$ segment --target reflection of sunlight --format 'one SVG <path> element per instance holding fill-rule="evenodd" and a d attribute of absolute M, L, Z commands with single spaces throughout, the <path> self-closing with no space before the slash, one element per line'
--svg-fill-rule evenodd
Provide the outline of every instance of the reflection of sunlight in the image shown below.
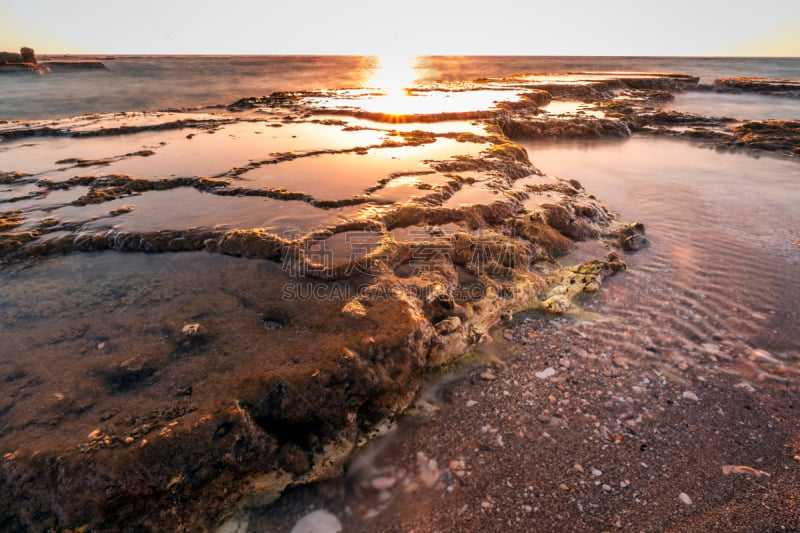
<path fill-rule="evenodd" d="M 420 112 L 413 109 L 413 97 L 408 94 L 408 88 L 412 87 L 416 77 L 414 66 L 417 58 L 398 55 L 390 55 L 378 57 L 379 66 L 367 82 L 367 87 L 381 90 L 385 94 L 375 102 L 383 113 L 402 114 Z"/>
<path fill-rule="evenodd" d="M 397 56 L 382 56 L 378 58 L 378 66 L 365 86 L 371 88 L 381 89 L 389 93 L 405 95 L 405 88 L 411 88 L 416 79 L 416 72 L 414 67 L 417 61 L 417 57 Z"/>
<path fill-rule="evenodd" d="M 414 86 L 419 74 L 419 58 L 414 56 L 390 55 L 378 57 L 379 65 L 369 80 L 365 83 L 365 87 L 379 92 L 379 95 L 371 95 L 359 102 L 358 106 L 366 111 L 394 115 L 431 114 L 485 110 L 493 106 L 498 96 L 495 91 L 436 91 L 414 90 Z M 517 100 L 515 93 L 509 93 L 505 99 Z"/>

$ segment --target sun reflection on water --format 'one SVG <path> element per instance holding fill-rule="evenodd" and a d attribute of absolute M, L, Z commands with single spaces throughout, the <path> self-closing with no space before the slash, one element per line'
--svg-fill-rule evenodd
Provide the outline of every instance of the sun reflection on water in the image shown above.
<path fill-rule="evenodd" d="M 365 84 L 366 89 L 377 92 L 359 102 L 358 106 L 366 111 L 398 116 L 421 114 L 434 114 L 485 110 L 493 107 L 499 95 L 496 91 L 484 90 L 441 90 L 431 91 L 418 86 L 418 82 L 424 77 L 424 67 L 421 56 L 388 55 L 377 58 L 379 64 Z M 516 94 L 510 93 L 498 99 L 517 99 Z"/>
<path fill-rule="evenodd" d="M 415 68 L 418 58 L 414 56 L 392 55 L 386 55 L 378 57 L 378 65 L 371 78 L 365 83 L 366 87 L 380 90 L 382 96 L 375 101 L 381 112 L 393 114 L 406 114 L 420 112 L 414 109 L 414 97 L 411 91 L 417 78 L 417 74 Z"/>

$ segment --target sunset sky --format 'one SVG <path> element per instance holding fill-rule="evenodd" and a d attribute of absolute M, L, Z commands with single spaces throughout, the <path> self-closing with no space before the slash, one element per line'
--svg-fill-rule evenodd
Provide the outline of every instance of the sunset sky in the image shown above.
<path fill-rule="evenodd" d="M 110 2 L 106 0 L 0 0 L 0 50 L 17 50 L 24 44 L 41 53 L 173 54 L 385 54 L 586 55 L 681 55 L 800 56 L 800 0 L 761 0 L 757 2 L 735 2 L 728 0 L 675 0 L 664 2 L 629 0 L 605 2 L 579 0 L 541 1 L 402 0 L 398 1 L 324 0 L 289 1 L 139 0 L 135 2 Z"/>

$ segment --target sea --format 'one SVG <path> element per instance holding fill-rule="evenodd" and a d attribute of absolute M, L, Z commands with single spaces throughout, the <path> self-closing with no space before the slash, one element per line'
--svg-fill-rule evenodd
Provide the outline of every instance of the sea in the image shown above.
<path fill-rule="evenodd" d="M 241 97 L 267 95 L 275 91 L 289 91 L 362 87 L 381 67 L 386 60 L 373 56 L 100 56 L 107 70 L 66 71 L 37 75 L 26 73 L 0 76 L 0 120 L 59 118 L 82 114 L 194 107 L 230 103 Z M 560 73 L 598 71 L 682 73 L 700 77 L 701 83 L 711 84 L 714 79 L 741 76 L 800 79 L 800 58 L 636 57 L 442 56 L 420 56 L 401 59 L 411 68 L 418 84 L 440 80 L 453 81 L 506 76 L 522 73 Z M 74 56 L 69 59 L 97 59 L 97 57 Z"/>

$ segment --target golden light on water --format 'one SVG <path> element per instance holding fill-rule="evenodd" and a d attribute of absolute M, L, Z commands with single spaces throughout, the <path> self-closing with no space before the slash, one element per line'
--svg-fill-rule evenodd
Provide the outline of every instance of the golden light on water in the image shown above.
<path fill-rule="evenodd" d="M 384 113 L 395 114 L 408 114 L 421 112 L 414 108 L 414 97 L 409 92 L 417 78 L 415 69 L 416 57 L 399 55 L 385 55 L 378 58 L 379 63 L 371 78 L 366 82 L 365 86 L 379 90 L 384 95 L 376 99 L 376 107 L 382 109 Z"/>
<path fill-rule="evenodd" d="M 420 114 L 434 114 L 485 110 L 493 106 L 498 94 L 493 91 L 470 90 L 458 91 L 437 91 L 415 90 L 415 86 L 422 77 L 418 56 L 394 55 L 383 55 L 378 58 L 378 66 L 363 86 L 374 91 L 378 94 L 359 103 L 359 107 L 367 111 L 398 116 Z M 513 95 L 509 94 L 509 99 L 516 99 Z"/>
<path fill-rule="evenodd" d="M 415 67 L 417 60 L 416 56 L 390 55 L 378 56 L 378 65 L 371 77 L 366 83 L 366 87 L 381 89 L 391 93 L 396 93 L 405 94 L 406 89 L 412 87 L 417 78 Z"/>

